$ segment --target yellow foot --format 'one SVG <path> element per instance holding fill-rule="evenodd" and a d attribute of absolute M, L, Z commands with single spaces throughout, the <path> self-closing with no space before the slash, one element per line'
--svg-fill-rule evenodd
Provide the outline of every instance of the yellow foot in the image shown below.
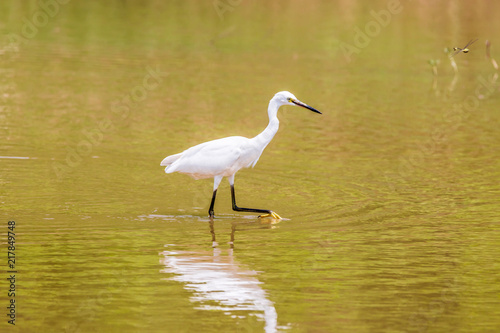
<path fill-rule="evenodd" d="M 278 214 L 272 211 L 271 212 L 270 214 L 265 214 L 257 216 L 260 218 L 264 218 L 269 217 L 276 219 L 282 219 Z"/>

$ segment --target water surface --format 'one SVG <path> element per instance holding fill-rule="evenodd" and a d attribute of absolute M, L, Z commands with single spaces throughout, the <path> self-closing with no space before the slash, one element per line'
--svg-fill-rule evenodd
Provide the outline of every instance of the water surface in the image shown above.
<path fill-rule="evenodd" d="M 184 1 L 108 2 L 91 1 L 62 3 L 43 25 L 38 2 L 3 1 L 0 7 L 2 46 L 0 76 L 0 210 L 6 235 L 9 219 L 17 222 L 17 331 L 30 332 L 494 332 L 500 327 L 498 236 L 500 163 L 499 90 L 498 73 L 485 55 L 485 39 L 491 40 L 493 58 L 498 57 L 499 5 L 488 1 L 467 4 L 443 1 L 404 2 L 380 24 L 372 12 L 389 11 L 387 1 L 241 2 L 221 13 L 211 2 Z M 164 157 L 205 141 L 232 135 L 254 136 L 266 127 L 268 99 L 285 89 L 324 113 L 319 115 L 286 105 L 279 111 L 280 129 L 255 168 L 237 172 L 236 187 L 240 206 L 272 209 L 285 218 L 278 222 L 232 211 L 228 184 L 224 180 L 219 189 L 213 224 L 206 216 L 213 188 L 211 180 L 195 181 L 181 174 L 165 175 L 159 164 Z M 463 46 L 474 37 L 479 38 L 468 53 L 455 56 L 459 74 L 455 74 L 443 47 Z M 436 77 L 427 61 L 439 59 Z M 365 41 L 356 35 L 369 27 Z M 357 52 L 344 53 L 347 44 Z M 14 330 L 4 321 L 1 329 Z"/>

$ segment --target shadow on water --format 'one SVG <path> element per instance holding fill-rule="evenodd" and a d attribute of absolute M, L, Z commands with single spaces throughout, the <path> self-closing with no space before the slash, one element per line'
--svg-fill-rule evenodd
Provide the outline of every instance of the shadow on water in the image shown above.
<path fill-rule="evenodd" d="M 265 332 L 277 332 L 278 328 L 287 328 L 278 326 L 278 315 L 274 304 L 269 298 L 267 293 L 259 280 L 257 271 L 248 269 L 238 262 L 234 253 L 235 235 L 237 230 L 261 228 L 271 229 L 275 227 L 272 223 L 264 222 L 232 222 L 231 227 L 229 246 L 226 252 L 220 248 L 216 240 L 216 235 L 213 220 L 210 220 L 209 227 L 212 243 L 212 251 L 176 251 L 174 244 L 166 244 L 167 250 L 160 252 L 161 257 L 160 262 L 165 268 L 159 272 L 174 275 L 166 279 L 182 283 L 185 289 L 191 292 L 190 300 L 193 304 L 195 309 L 209 311 L 220 311 L 234 319 L 253 316 L 264 323 Z"/>

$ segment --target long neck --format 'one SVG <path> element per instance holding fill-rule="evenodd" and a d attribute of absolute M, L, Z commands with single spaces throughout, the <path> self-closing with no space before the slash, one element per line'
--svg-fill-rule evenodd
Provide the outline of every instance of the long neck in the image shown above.
<path fill-rule="evenodd" d="M 277 117 L 278 110 L 281 105 L 277 103 L 273 98 L 269 104 L 268 109 L 269 123 L 267 127 L 258 135 L 252 139 L 256 141 L 260 145 L 261 145 L 263 150 L 267 146 L 277 132 L 279 128 L 279 121 Z"/>

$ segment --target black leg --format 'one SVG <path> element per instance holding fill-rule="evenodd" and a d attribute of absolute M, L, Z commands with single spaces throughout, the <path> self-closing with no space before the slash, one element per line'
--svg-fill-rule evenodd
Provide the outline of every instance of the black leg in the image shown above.
<path fill-rule="evenodd" d="M 273 213 L 272 211 L 263 209 L 243 208 L 239 207 L 236 205 L 235 196 L 234 185 L 231 185 L 232 205 L 232 209 L 235 211 L 239 211 L 250 212 L 259 213 L 268 214 L 272 215 Z"/>
<path fill-rule="evenodd" d="M 216 195 L 217 190 L 214 190 L 212 198 L 211 203 L 209 210 L 209 214 L 210 218 L 213 218 L 214 216 L 214 206 Z"/>

